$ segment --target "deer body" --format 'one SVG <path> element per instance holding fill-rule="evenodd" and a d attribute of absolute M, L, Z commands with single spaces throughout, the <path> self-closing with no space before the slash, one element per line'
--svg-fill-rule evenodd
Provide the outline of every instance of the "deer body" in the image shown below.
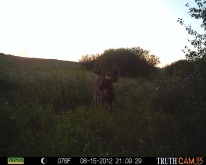
<path fill-rule="evenodd" d="M 113 69 L 113 73 L 106 73 L 104 70 L 104 74 L 100 73 L 101 65 L 98 72 L 97 70 L 93 71 L 100 76 L 99 77 L 95 82 L 93 86 L 93 91 L 95 106 L 101 106 L 106 103 L 110 104 L 109 105 L 109 111 L 112 112 L 113 112 L 112 103 L 115 98 L 115 89 L 113 85 L 113 83 L 117 82 L 118 78 L 117 77 L 117 73 L 119 72 L 115 72 L 116 71 L 116 67 L 115 70 L 115 71 Z M 111 76 L 110 80 L 105 78 L 105 73 Z M 113 74 L 115 73 L 115 75 Z"/>

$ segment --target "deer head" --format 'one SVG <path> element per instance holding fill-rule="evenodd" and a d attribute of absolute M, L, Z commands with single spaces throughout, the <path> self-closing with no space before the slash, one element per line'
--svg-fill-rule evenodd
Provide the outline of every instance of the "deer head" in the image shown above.
<path fill-rule="evenodd" d="M 112 105 L 112 103 L 115 98 L 115 89 L 113 85 L 114 82 L 115 84 L 118 80 L 118 72 L 115 64 L 113 64 L 112 72 L 109 72 L 104 69 L 101 72 L 101 62 L 99 68 L 95 68 L 94 71 L 95 74 L 99 75 L 99 77 L 95 82 L 93 86 L 93 91 L 95 106 L 97 105 L 100 106 L 104 104 L 104 103 L 108 103 L 109 105 L 109 111 L 112 112 L 113 112 Z M 105 78 L 105 74 L 111 77 L 109 79 Z"/>

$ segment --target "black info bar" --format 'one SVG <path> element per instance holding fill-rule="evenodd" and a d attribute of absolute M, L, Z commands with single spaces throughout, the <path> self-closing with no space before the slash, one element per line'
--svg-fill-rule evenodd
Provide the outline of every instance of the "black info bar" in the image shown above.
<path fill-rule="evenodd" d="M 16 165 L 14 164 L 21 165 L 19 164 L 28 165 L 75 165 L 79 164 L 84 165 L 136 165 L 206 165 L 206 158 L 204 157 L 0 157 L 0 165 Z"/>

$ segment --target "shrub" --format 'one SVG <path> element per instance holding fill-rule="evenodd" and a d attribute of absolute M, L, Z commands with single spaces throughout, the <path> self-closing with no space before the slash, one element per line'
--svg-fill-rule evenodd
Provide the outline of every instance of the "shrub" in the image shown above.
<path fill-rule="evenodd" d="M 186 60 L 180 60 L 178 61 L 177 61 L 173 63 L 172 64 L 165 67 L 166 74 L 172 76 L 181 76 L 185 74 L 189 74 L 193 73 L 194 66 L 194 62 L 190 62 Z"/>
<path fill-rule="evenodd" d="M 154 55 L 149 55 L 149 51 L 145 50 L 142 49 L 138 47 L 133 47 L 135 48 L 126 48 L 110 49 L 106 50 L 100 55 L 89 55 L 83 56 L 81 60 L 80 59 L 81 65 L 90 70 L 94 68 L 98 61 L 98 64 L 101 60 L 103 68 L 108 68 L 112 66 L 114 62 L 117 65 L 120 72 L 121 76 L 128 77 L 132 77 L 147 76 L 152 74 L 158 70 L 155 66 L 159 63 L 159 58 Z"/>

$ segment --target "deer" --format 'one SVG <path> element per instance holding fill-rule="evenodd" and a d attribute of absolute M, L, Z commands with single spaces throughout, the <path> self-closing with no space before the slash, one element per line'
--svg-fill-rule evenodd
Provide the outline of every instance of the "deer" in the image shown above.
<path fill-rule="evenodd" d="M 101 62 L 99 68 L 100 69 L 96 68 L 94 69 L 94 73 L 100 76 L 96 79 L 93 86 L 93 92 L 95 107 L 104 105 L 104 104 L 108 103 L 109 107 L 109 112 L 112 113 L 113 111 L 112 103 L 115 98 L 115 88 L 113 84 L 114 82 L 115 84 L 118 80 L 118 73 L 117 68 L 115 64 L 113 64 L 112 73 L 109 72 L 104 69 L 103 70 L 101 73 Z M 105 78 L 105 74 L 111 77 L 109 79 Z"/>

